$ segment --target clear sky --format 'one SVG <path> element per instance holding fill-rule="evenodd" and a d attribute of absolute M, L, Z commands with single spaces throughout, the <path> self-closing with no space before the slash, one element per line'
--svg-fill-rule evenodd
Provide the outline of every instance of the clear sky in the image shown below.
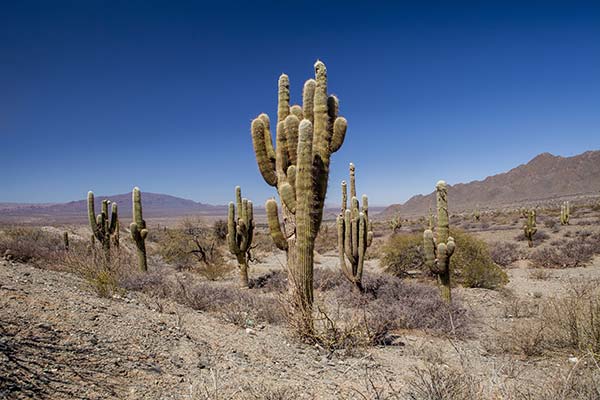
<path fill-rule="evenodd" d="M 291 77 L 293 102 L 299 102 L 303 81 L 313 76 L 313 62 L 320 57 L 328 67 L 330 92 L 339 95 L 341 113 L 350 123 L 343 148 L 333 156 L 327 203 L 339 202 L 339 182 L 347 177 L 347 163 L 356 163 L 358 191 L 369 195 L 371 204 L 380 205 L 404 201 L 414 194 L 430 192 L 439 178 L 451 183 L 466 182 L 510 169 L 545 151 L 566 156 L 600 148 L 600 2 L 506 1 L 385 2 L 371 1 L 245 1 L 114 1 L 104 0 L 42 1 L 14 0 L 0 4 L 0 202 L 58 202 L 84 198 L 88 189 L 100 194 L 124 193 L 137 184 L 144 191 L 170 194 L 218 205 L 232 200 L 234 185 L 241 185 L 245 194 L 259 204 L 276 192 L 261 179 L 254 157 L 249 130 L 252 118 L 265 111 L 275 120 L 277 80 L 282 71 Z"/>

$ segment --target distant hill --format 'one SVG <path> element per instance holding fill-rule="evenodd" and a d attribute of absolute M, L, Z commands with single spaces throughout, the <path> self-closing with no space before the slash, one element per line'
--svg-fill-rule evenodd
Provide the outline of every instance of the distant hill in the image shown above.
<path fill-rule="evenodd" d="M 527 163 L 514 168 L 507 172 L 488 177 L 483 180 L 449 186 L 448 193 L 451 211 L 460 211 L 472 209 L 478 205 L 482 208 L 498 207 L 530 202 L 542 202 L 546 200 L 583 195 L 597 195 L 600 190 L 600 151 L 589 151 L 572 157 L 555 156 L 549 153 L 543 153 L 537 156 Z M 427 213 L 430 206 L 435 208 L 435 192 L 427 195 L 416 195 L 403 204 L 395 204 L 386 208 L 380 215 L 386 217 L 399 213 L 403 215 L 421 215 Z"/>
<path fill-rule="evenodd" d="M 87 217 L 87 199 L 58 204 L 29 204 L 3 203 L 0 207 L 0 219 L 8 219 L 13 221 L 20 217 L 27 219 L 33 218 L 37 220 L 46 218 L 51 221 L 64 220 L 84 221 Z M 173 217 L 189 215 L 226 215 L 228 207 L 205 204 L 169 195 L 143 192 L 142 196 L 143 202 L 143 212 L 145 217 Z M 107 196 L 95 196 L 96 213 L 99 213 L 102 199 L 108 199 L 119 204 L 119 216 L 130 217 L 132 213 L 131 193 Z"/>

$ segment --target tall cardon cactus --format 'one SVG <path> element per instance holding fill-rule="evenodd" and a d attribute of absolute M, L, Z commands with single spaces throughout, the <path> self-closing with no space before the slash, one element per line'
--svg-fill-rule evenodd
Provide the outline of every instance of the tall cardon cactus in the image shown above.
<path fill-rule="evenodd" d="M 134 221 L 130 225 L 131 236 L 136 245 L 137 250 L 138 266 L 141 271 L 147 271 L 147 259 L 145 241 L 148 234 L 148 229 L 146 228 L 146 224 L 142 214 L 142 206 L 141 193 L 139 187 L 134 187 L 132 194 L 132 201 L 133 217 Z"/>
<path fill-rule="evenodd" d="M 117 203 L 113 202 L 113 203 L 106 199 L 102 201 L 101 210 L 101 214 L 95 215 L 94 195 L 92 191 L 89 191 L 87 200 L 88 210 L 88 217 L 90 226 L 92 230 L 92 242 L 94 238 L 101 243 L 106 255 L 109 257 L 110 253 L 111 237 L 117 233 L 118 225 L 118 210 Z M 109 205 L 111 205 L 111 212 L 109 218 Z"/>
<path fill-rule="evenodd" d="M 338 117 L 339 103 L 337 97 L 327 94 L 327 74 L 326 67 L 320 60 L 315 63 L 315 79 L 306 80 L 303 91 L 303 105 L 290 105 L 289 77 L 284 74 L 280 75 L 278 86 L 278 107 L 276 129 L 276 147 L 273 146 L 269 117 L 265 114 L 261 114 L 253 120 L 251 129 L 254 149 L 259 169 L 265 181 L 277 189 L 281 202 L 281 220 L 279 214 L 278 205 L 275 199 L 267 200 L 266 207 L 269 228 L 273 239 L 278 248 L 286 251 L 290 282 L 297 291 L 302 306 L 306 310 L 310 309 L 313 301 L 313 257 L 314 243 L 320 227 L 327 188 L 331 155 L 341 147 L 346 133 L 347 123 L 343 117 Z"/>
<path fill-rule="evenodd" d="M 254 227 L 253 214 L 253 206 L 252 202 L 241 196 L 241 189 L 238 185 L 235 189 L 236 203 L 229 202 L 227 232 L 227 240 L 230 252 L 237 258 L 240 275 L 240 286 L 244 288 L 248 288 L 248 263 L 251 257 L 250 252 L 253 236 Z M 236 205 L 237 203 L 237 218 L 236 215 Z"/>
<path fill-rule="evenodd" d="M 359 206 L 359 201 L 356 194 L 355 175 L 355 167 L 351 162 L 350 167 L 350 189 L 351 197 L 349 210 L 347 202 L 347 185 L 345 181 L 342 182 L 342 212 L 337 218 L 338 249 L 341 269 L 348 280 L 353 283 L 358 290 L 363 291 L 362 280 L 364 260 L 367 248 L 371 245 L 373 238 L 371 224 L 368 218 L 368 199 L 366 195 L 362 195 L 362 210 Z"/>
<path fill-rule="evenodd" d="M 534 208 L 525 212 L 526 218 L 527 218 L 523 226 L 524 236 L 527 238 L 529 247 L 533 247 L 533 238 L 537 231 L 536 222 L 536 212 Z"/>
<path fill-rule="evenodd" d="M 435 238 L 432 230 L 428 229 L 423 232 L 424 244 L 425 262 L 432 272 L 437 275 L 441 288 L 441 294 L 443 299 L 448 302 L 451 302 L 451 267 L 450 260 L 455 248 L 455 243 L 453 238 L 449 234 L 449 223 L 447 193 L 447 187 L 445 181 L 439 181 L 436 186 L 437 216 L 437 228 L 436 230 L 437 238 Z"/>

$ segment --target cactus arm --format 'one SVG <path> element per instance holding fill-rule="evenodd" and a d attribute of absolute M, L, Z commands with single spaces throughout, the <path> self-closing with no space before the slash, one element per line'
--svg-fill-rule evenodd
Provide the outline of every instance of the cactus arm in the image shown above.
<path fill-rule="evenodd" d="M 236 254 L 239 250 L 237 246 L 236 238 L 235 231 L 236 233 L 235 212 L 235 206 L 233 202 L 230 202 L 228 208 L 228 232 L 226 237 L 230 253 Z"/>
<path fill-rule="evenodd" d="M 366 248 L 367 224 L 365 218 L 365 214 L 361 212 L 358 219 L 358 258 L 355 273 L 355 278 L 359 283 L 362 279 L 364 259 L 365 258 Z"/>
<path fill-rule="evenodd" d="M 109 228 L 109 232 L 110 234 L 114 234 L 117 228 L 118 224 L 118 208 L 117 203 L 113 202 L 111 206 L 111 215 Z"/>
<path fill-rule="evenodd" d="M 303 110 L 304 118 L 308 120 L 314 124 L 314 98 L 316 87 L 316 82 L 314 79 L 310 79 L 305 82 L 303 89 L 303 104 L 302 108 Z"/>
<path fill-rule="evenodd" d="M 287 182 L 285 182 L 280 185 L 279 190 L 280 195 L 283 202 L 288 209 L 294 214 L 297 206 L 296 199 L 295 191 L 291 184 Z"/>
<path fill-rule="evenodd" d="M 286 117 L 285 122 L 285 127 L 287 147 L 287 155 L 289 160 L 291 164 L 297 164 L 297 154 L 298 132 L 300 121 L 296 115 L 292 114 Z"/>
<path fill-rule="evenodd" d="M 449 235 L 449 218 L 448 214 L 447 191 L 447 187 L 445 181 L 439 181 L 436 185 L 437 210 L 438 214 L 438 224 L 437 235 L 438 243 L 446 243 Z"/>
<path fill-rule="evenodd" d="M 87 199 L 88 211 L 88 217 L 90 226 L 92 230 L 93 236 L 99 240 L 101 240 L 101 235 L 97 220 L 95 213 L 94 199 L 94 195 L 92 191 L 89 191 Z"/>
<path fill-rule="evenodd" d="M 341 184 L 342 196 L 342 200 L 341 213 L 343 214 L 347 208 L 347 186 L 346 181 L 342 181 Z"/>
<path fill-rule="evenodd" d="M 428 229 L 424 231 L 423 240 L 423 247 L 425 259 L 425 265 L 434 273 L 439 273 L 435 260 L 436 259 L 436 255 L 435 251 L 436 247 L 432 230 Z"/>
<path fill-rule="evenodd" d="M 265 182 L 271 186 L 277 186 L 277 177 L 275 169 L 275 157 L 271 158 L 268 153 L 268 146 L 267 142 L 271 140 L 270 135 L 267 135 L 263 120 L 260 117 L 253 120 L 251 127 L 252 138 L 254 150 L 260 172 Z M 272 142 L 270 146 L 272 150 Z"/>
<path fill-rule="evenodd" d="M 270 199 L 266 201 L 265 209 L 266 207 L 267 220 L 271 236 L 277 248 L 284 251 L 288 249 L 288 245 L 283 233 L 281 227 L 279 220 L 277 203 L 274 199 Z"/>
<path fill-rule="evenodd" d="M 344 245 L 343 249 L 350 263 L 355 265 L 356 261 L 354 257 L 352 243 L 353 233 L 352 229 L 353 227 L 352 223 L 351 210 L 345 210 L 344 215 Z"/>
<path fill-rule="evenodd" d="M 313 130 L 314 134 L 313 145 L 313 153 L 322 160 L 325 160 L 329 158 L 329 152 L 328 150 L 329 140 L 327 128 L 328 123 L 327 90 L 327 71 L 325 66 L 320 60 L 315 63 L 316 86 L 314 96 L 314 117 Z"/>
<path fill-rule="evenodd" d="M 345 236 L 346 238 L 344 217 L 342 215 L 338 215 L 337 220 L 336 218 L 337 223 L 338 245 L 339 260 L 342 271 L 346 278 L 352 282 L 354 281 L 354 277 L 346 262 L 345 257 Z"/>
<path fill-rule="evenodd" d="M 257 117 L 263 122 L 264 128 L 264 139 L 265 147 L 268 159 L 272 162 L 274 169 L 276 154 L 273 145 L 273 141 L 271 133 L 270 124 L 270 120 L 267 114 L 263 113 Z"/>
<path fill-rule="evenodd" d="M 352 199 L 357 198 L 356 188 L 355 175 L 355 167 L 353 163 L 350 163 L 349 169 L 350 173 L 350 198 Z"/>
<path fill-rule="evenodd" d="M 303 118 L 304 120 L 304 114 L 301 106 L 299 105 L 294 105 L 290 107 L 290 113 L 295 116 L 298 120 L 298 124 Z"/>
<path fill-rule="evenodd" d="M 333 127 L 333 134 L 330 147 L 332 153 L 336 152 L 342 147 L 347 129 L 347 120 L 342 117 L 338 117 L 335 121 Z"/>

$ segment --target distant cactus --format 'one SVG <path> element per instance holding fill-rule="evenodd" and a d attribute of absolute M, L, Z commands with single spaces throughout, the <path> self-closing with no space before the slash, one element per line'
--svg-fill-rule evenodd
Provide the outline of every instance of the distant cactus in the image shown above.
<path fill-rule="evenodd" d="M 132 238 L 136 244 L 137 250 L 138 266 L 141 271 L 147 271 L 147 257 L 145 244 L 145 240 L 148 234 L 148 230 L 142 214 L 142 208 L 141 193 L 139 187 L 134 187 L 132 194 L 132 201 L 133 217 L 134 221 L 130 225 L 130 229 Z"/>
<path fill-rule="evenodd" d="M 479 206 L 478 204 L 475 208 L 473 215 L 475 221 L 478 222 L 480 221 L 481 215 L 479 210 Z"/>
<path fill-rule="evenodd" d="M 118 226 L 118 212 L 117 203 L 112 202 L 110 219 L 108 212 L 110 201 L 106 199 L 102 201 L 101 213 L 96 216 L 95 214 L 94 195 L 91 190 L 88 194 L 87 204 L 88 202 L 88 217 L 91 229 L 92 229 L 92 237 L 99 241 L 101 243 L 106 255 L 109 256 L 110 252 L 111 237 L 115 233 Z"/>
<path fill-rule="evenodd" d="M 448 302 L 451 302 L 451 272 L 450 259 L 455 249 L 455 243 L 453 238 L 449 236 L 449 224 L 447 194 L 447 187 L 445 181 L 439 181 L 436 186 L 437 213 L 438 217 L 437 222 L 437 239 L 434 238 L 433 230 L 429 229 L 425 230 L 423 237 L 424 242 L 425 263 L 433 273 L 437 275 L 441 286 L 441 294 L 443 299 Z"/>
<path fill-rule="evenodd" d="M 569 225 L 570 215 L 570 206 L 569 201 L 566 201 L 562 203 L 561 207 L 560 220 L 560 224 L 563 225 Z"/>
<path fill-rule="evenodd" d="M 69 236 L 67 231 L 66 230 L 63 234 L 63 239 L 64 247 L 65 251 L 69 251 Z"/>
<path fill-rule="evenodd" d="M 248 288 L 248 263 L 250 259 L 250 252 L 253 236 L 254 227 L 253 216 L 253 202 L 241 197 L 241 188 L 237 185 L 235 192 L 237 207 L 237 219 L 236 216 L 236 205 L 232 202 L 229 203 L 227 230 L 227 240 L 230 252 L 236 256 L 240 273 L 240 287 Z"/>
<path fill-rule="evenodd" d="M 402 220 L 400 216 L 401 215 L 395 215 L 389 222 L 389 226 L 392 231 L 394 234 L 398 232 L 402 227 Z"/>
<path fill-rule="evenodd" d="M 350 167 L 350 188 L 351 194 L 350 205 L 350 209 L 347 208 L 347 185 L 345 181 L 342 182 L 342 211 L 337 218 L 338 249 L 341 268 L 347 279 L 354 284 L 357 289 L 363 292 L 362 279 L 364 260 L 367 247 L 371 245 L 373 238 L 372 228 L 368 218 L 368 199 L 366 195 L 362 195 L 362 211 L 359 207 L 359 202 L 356 196 L 355 175 L 355 167 L 351 162 Z M 350 265 L 348 267 L 346 259 Z"/>
<path fill-rule="evenodd" d="M 327 94 L 327 76 L 326 67 L 320 60 L 315 63 L 315 78 L 305 82 L 303 94 L 303 106 L 290 106 L 289 77 L 284 74 L 280 76 L 278 87 L 278 108 L 276 130 L 276 147 L 273 146 L 269 118 L 265 113 L 253 120 L 251 129 L 254 149 L 259 169 L 264 179 L 268 184 L 277 188 L 281 202 L 282 222 L 280 222 L 276 199 L 267 200 L 266 207 L 268 222 L 272 237 L 277 247 L 287 252 L 287 265 L 291 275 L 290 283 L 298 292 L 300 306 L 306 311 L 311 309 L 313 300 L 313 257 L 314 245 L 321 223 L 329 173 L 330 156 L 342 146 L 347 126 L 346 120 L 338 115 L 339 103 L 337 97 Z"/>
<path fill-rule="evenodd" d="M 527 238 L 529 247 L 533 247 L 533 238 L 537 231 L 536 222 L 536 212 L 534 208 L 525 212 L 527 219 L 523 225 L 524 235 Z"/>

